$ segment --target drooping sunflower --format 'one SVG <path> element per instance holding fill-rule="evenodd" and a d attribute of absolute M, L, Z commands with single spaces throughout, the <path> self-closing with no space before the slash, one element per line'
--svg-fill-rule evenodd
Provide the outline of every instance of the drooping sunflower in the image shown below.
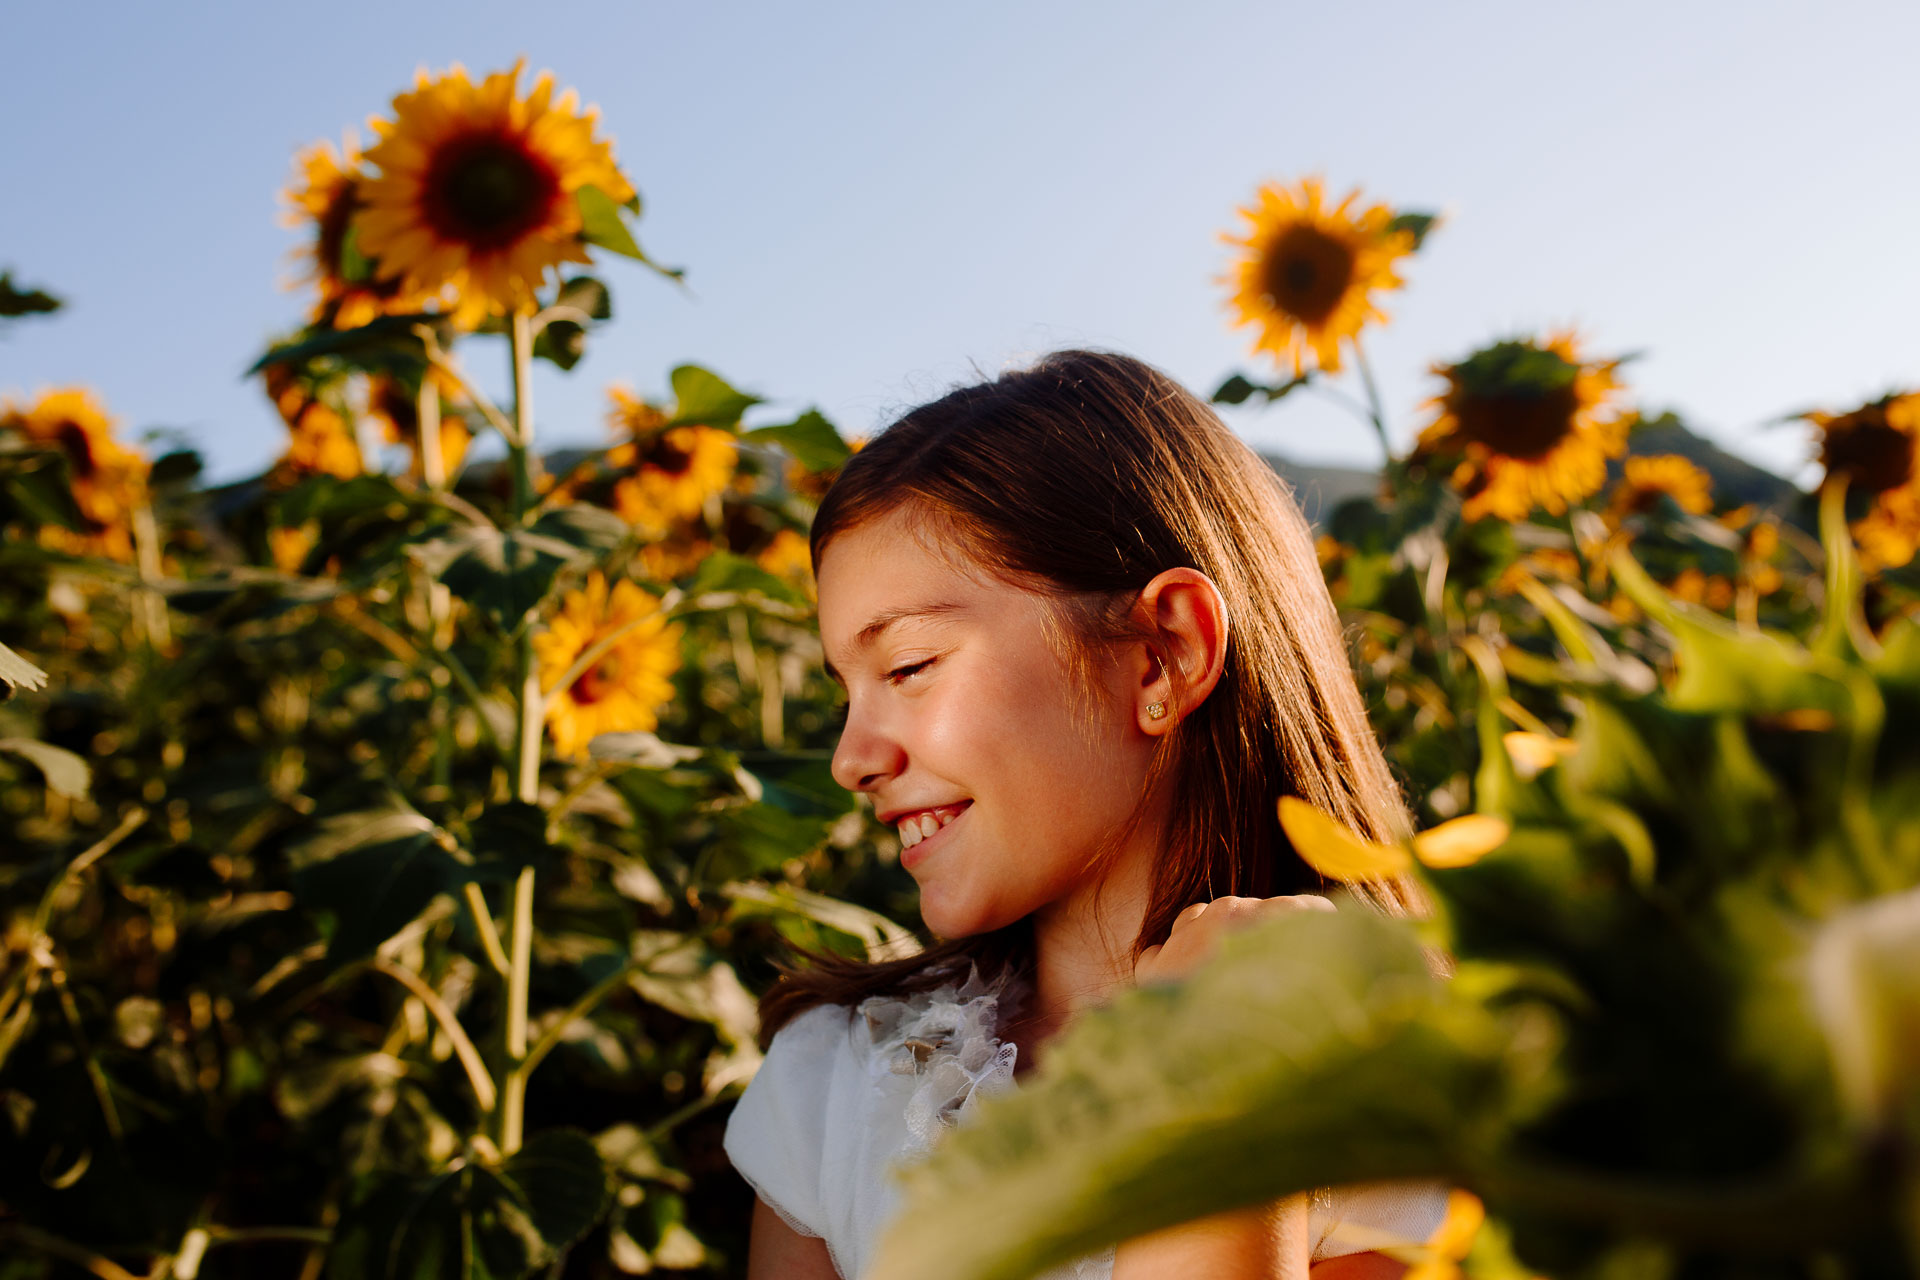
<path fill-rule="evenodd" d="M 367 178 L 356 136 L 350 130 L 338 151 L 326 140 L 300 151 L 295 160 L 298 176 L 282 195 L 287 207 L 286 224 L 309 230 L 310 242 L 296 254 L 306 267 L 298 282 L 314 285 L 318 296 L 311 322 L 341 329 L 363 326 L 383 314 L 418 311 L 426 300 L 403 289 L 400 279 L 381 279 L 369 261 L 348 263 L 348 234 L 356 213 L 364 207 Z"/>
<path fill-rule="evenodd" d="M 1295 190 L 1276 182 L 1261 186 L 1252 204 L 1239 210 L 1249 225 L 1240 237 L 1226 232 L 1224 238 L 1244 251 L 1227 278 L 1236 325 L 1258 327 L 1254 350 L 1268 353 L 1298 376 L 1305 371 L 1309 351 L 1320 369 L 1333 373 L 1341 369 L 1341 343 L 1354 340 L 1365 325 L 1388 318 L 1374 303 L 1373 294 L 1402 286 L 1394 264 L 1416 247 L 1412 232 L 1394 229 L 1395 212 L 1380 204 L 1361 207 L 1357 188 L 1335 205 L 1328 207 L 1322 181 L 1309 176 Z"/>
<path fill-rule="evenodd" d="M 571 758 L 585 756 L 589 741 L 603 732 L 651 731 L 658 723 L 658 712 L 672 697 L 671 675 L 680 665 L 681 629 L 656 612 L 658 601 L 630 580 L 622 579 L 610 589 L 603 574 L 595 570 L 581 589 L 568 593 L 547 629 L 533 639 L 542 688 L 549 691 L 546 714 L 558 755 Z M 640 620 L 564 690 L 553 691 L 563 674 L 596 642 L 636 620 Z"/>
<path fill-rule="evenodd" d="M 288 447 L 268 473 L 268 484 L 281 489 L 309 476 L 325 474 L 344 479 L 364 473 L 365 463 L 357 436 L 346 418 L 322 400 L 310 383 L 284 365 L 270 366 L 265 376 L 267 390 L 289 431 Z"/>
<path fill-rule="evenodd" d="M 78 555 L 96 555 L 128 563 L 134 561 L 133 514 L 147 499 L 148 462 L 141 454 L 115 441 L 113 419 L 86 388 L 71 387 L 42 391 L 31 404 L 21 405 L 10 401 L 0 404 L 0 431 L 12 431 L 34 446 L 56 450 L 67 462 L 73 499 L 88 528 L 83 533 L 52 525 L 42 526 L 39 536 L 43 544 Z"/>
<path fill-rule="evenodd" d="M 624 441 L 609 450 L 605 463 L 625 473 L 612 488 L 612 508 L 631 524 L 658 534 L 679 522 L 698 516 L 710 498 L 725 491 L 734 474 L 739 452 L 732 433 L 701 425 L 667 427 L 664 413 L 622 387 L 609 389 L 612 406 L 608 416 L 609 427 Z"/>
<path fill-rule="evenodd" d="M 382 437 L 390 444 L 404 444 L 409 452 L 408 473 L 418 481 L 424 474 L 417 390 L 395 375 L 382 373 L 372 376 L 367 387 L 367 410 L 381 428 Z M 473 436 L 462 418 L 442 413 L 439 428 L 441 462 L 445 473 L 450 476 L 461 466 Z M 451 398 L 448 387 L 438 371 L 430 369 L 426 375 L 444 401 Z"/>
<path fill-rule="evenodd" d="M 1605 480 L 1607 460 L 1623 453 L 1629 418 L 1615 403 L 1621 390 L 1614 361 L 1584 360 L 1571 333 L 1558 333 L 1544 339 L 1514 339 L 1492 344 L 1457 364 L 1435 366 L 1433 372 L 1447 381 L 1445 391 L 1428 404 L 1437 416 L 1419 437 L 1418 456 L 1457 459 L 1451 479 L 1465 497 L 1463 514 L 1468 520 L 1489 516 L 1510 520 L 1524 520 L 1536 507 L 1557 514 L 1599 490 Z"/>
<path fill-rule="evenodd" d="M 1669 499 L 1683 511 L 1698 515 L 1707 513 L 1712 507 L 1712 480 L 1707 472 L 1683 456 L 1675 454 L 1629 456 L 1623 461 L 1623 477 L 1615 485 L 1609 504 L 1609 511 L 1616 519 L 1635 514 L 1646 514 L 1657 509 L 1662 498 Z"/>
<path fill-rule="evenodd" d="M 593 137 L 597 112 L 580 109 L 571 89 L 554 100 L 552 75 L 542 72 L 524 98 L 518 91 L 523 62 L 474 84 L 459 64 L 437 79 L 419 71 L 414 90 L 393 98 L 393 118 L 372 121 L 379 139 L 364 158 L 380 172 L 364 186 L 365 210 L 358 217 L 359 247 L 379 262 L 378 274 L 424 296 L 452 295 L 455 323 L 471 327 L 490 313 L 526 308 L 551 271 L 564 262 L 588 263 L 575 193 L 592 184 L 618 203 L 632 199 L 634 190 L 613 160 L 610 143 Z"/>
<path fill-rule="evenodd" d="M 1849 493 L 1871 495 L 1871 504 L 1864 517 L 1852 524 L 1863 567 L 1869 572 L 1906 565 L 1920 552 L 1920 425 L 1920 392 L 1893 393 L 1842 414 L 1813 411 L 1803 416 L 1818 429 L 1820 461 L 1829 478 L 1845 477 Z"/>

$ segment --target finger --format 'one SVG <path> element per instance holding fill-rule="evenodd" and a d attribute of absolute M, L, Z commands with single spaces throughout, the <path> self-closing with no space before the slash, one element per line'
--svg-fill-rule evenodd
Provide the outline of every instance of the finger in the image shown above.
<path fill-rule="evenodd" d="M 1309 894 L 1281 896 L 1265 900 L 1260 904 L 1262 914 L 1283 914 L 1305 910 L 1311 911 L 1332 912 L 1337 910 L 1335 904 L 1324 896 Z"/>
<path fill-rule="evenodd" d="M 1184 924 L 1188 924 L 1197 919 L 1209 909 L 1210 903 L 1201 902 L 1192 904 L 1183 909 L 1175 918 L 1172 928 L 1178 928 Z"/>

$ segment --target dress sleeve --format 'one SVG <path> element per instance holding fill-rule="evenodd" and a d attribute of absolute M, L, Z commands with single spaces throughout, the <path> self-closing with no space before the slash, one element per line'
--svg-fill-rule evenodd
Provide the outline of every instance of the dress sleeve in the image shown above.
<path fill-rule="evenodd" d="M 1334 1188 L 1315 1195 L 1310 1211 L 1309 1226 L 1313 1261 L 1377 1250 L 1387 1247 L 1422 1244 L 1428 1241 L 1445 1220 L 1450 1187 L 1438 1181 L 1398 1181 L 1360 1184 Z"/>
<path fill-rule="evenodd" d="M 835 1062 L 848 1035 L 848 1009 L 830 1005 L 809 1010 L 778 1031 L 757 1073 L 732 1112 L 723 1143 L 729 1159 L 757 1193 L 793 1229 L 807 1236 L 826 1237 L 830 1225 L 821 1185 L 830 1086 Z"/>

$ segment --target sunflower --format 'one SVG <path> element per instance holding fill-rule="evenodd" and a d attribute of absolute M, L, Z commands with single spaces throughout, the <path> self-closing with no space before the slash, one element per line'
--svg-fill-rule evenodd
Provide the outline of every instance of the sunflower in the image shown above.
<path fill-rule="evenodd" d="M 370 379 L 367 391 L 367 411 L 380 424 L 383 439 L 392 444 L 404 444 L 409 452 L 408 473 L 418 481 L 424 475 L 419 422 L 419 403 L 416 389 L 392 374 L 377 374 Z M 444 473 L 450 476 L 461 466 L 473 436 L 462 418 L 443 414 L 440 420 L 439 437 Z M 450 398 L 447 387 L 438 371 L 429 369 L 427 375 L 444 401 Z"/>
<path fill-rule="evenodd" d="M 549 691 L 546 712 L 558 755 L 573 758 L 584 756 L 589 742 L 600 733 L 652 730 L 658 722 L 658 711 L 673 697 L 670 677 L 680 664 L 681 627 L 669 624 L 657 611 L 658 601 L 629 580 L 622 579 L 609 590 L 605 576 L 596 569 L 582 589 L 568 593 L 548 628 L 533 639 L 542 688 Z M 583 653 L 604 637 L 639 620 L 563 691 L 553 688 Z"/>
<path fill-rule="evenodd" d="M 580 110 L 572 90 L 553 100 L 553 77 L 542 72 L 524 98 L 517 92 L 523 62 L 474 84 L 458 64 L 437 79 L 419 71 L 414 90 L 393 98 L 393 119 L 372 122 L 379 139 L 364 158 L 380 171 L 361 192 L 366 205 L 357 222 L 361 252 L 379 260 L 378 274 L 425 296 L 455 295 L 455 322 L 470 328 L 492 313 L 528 307 L 551 270 L 563 262 L 587 263 L 576 194 L 583 186 L 594 185 L 617 203 L 633 199 L 634 189 L 613 162 L 610 143 L 593 138 L 597 112 Z"/>
<path fill-rule="evenodd" d="M 269 367 L 265 379 L 268 393 L 289 429 L 288 447 L 267 475 L 270 486 L 286 487 L 305 477 L 324 474 L 344 479 L 359 476 L 366 468 L 356 433 L 342 416 L 319 398 L 310 384 L 283 364 Z"/>
<path fill-rule="evenodd" d="M 1448 387 L 1428 405 L 1437 415 L 1418 440 L 1417 454 L 1458 458 L 1451 482 L 1466 495 L 1463 517 L 1523 520 L 1538 506 L 1556 514 L 1597 491 L 1605 481 L 1607 459 L 1623 453 L 1629 418 L 1613 405 L 1620 388 L 1614 373 L 1617 362 L 1583 360 L 1570 332 L 1546 338 L 1499 341 L 1457 364 L 1433 367 Z"/>
<path fill-rule="evenodd" d="M 57 526 L 43 526 L 39 534 L 43 545 L 80 555 L 96 555 L 130 564 L 135 559 L 131 517 L 147 500 L 148 462 L 142 455 L 119 444 L 113 437 L 114 423 L 91 393 L 80 387 L 43 391 L 31 405 L 0 404 L 0 431 L 13 431 L 30 444 L 60 452 L 68 466 L 72 496 L 87 528 L 80 533 Z"/>
<path fill-rule="evenodd" d="M 1820 432 L 1820 461 L 1830 479 L 1845 478 L 1850 493 L 1870 495 L 1871 504 L 1864 517 L 1852 524 L 1863 566 L 1869 572 L 1906 565 L 1920 552 L 1920 458 L 1916 458 L 1916 442 L 1920 440 L 1920 392 L 1893 393 L 1840 415 L 1816 411 L 1804 415 Z"/>
<path fill-rule="evenodd" d="M 758 566 L 774 576 L 795 585 L 813 599 L 816 589 L 813 574 L 809 542 L 805 536 L 792 529 L 780 529 L 755 558 Z"/>
<path fill-rule="evenodd" d="M 1635 514 L 1647 514 L 1656 510 L 1662 498 L 1669 499 L 1683 511 L 1697 515 L 1704 514 L 1712 508 L 1712 480 L 1708 473 L 1680 454 L 1629 456 L 1623 462 L 1623 477 L 1614 488 L 1609 508 L 1616 519 Z"/>
<path fill-rule="evenodd" d="M 342 329 L 363 326 L 383 314 L 419 311 L 426 300 L 403 290 L 399 279 L 381 279 L 366 261 L 351 264 L 347 261 L 348 233 L 356 213 L 364 206 L 367 176 L 362 167 L 357 137 L 349 131 L 338 151 L 327 140 L 314 144 L 296 155 L 297 179 L 282 195 L 287 207 L 286 224 L 310 229 L 311 242 L 296 255 L 307 267 L 297 283 L 311 283 L 319 295 L 311 319 L 312 323 Z"/>
<path fill-rule="evenodd" d="M 613 486 L 612 508 L 632 525 L 660 534 L 673 524 L 699 515 L 709 499 L 724 492 L 733 476 L 738 454 L 735 438 L 729 432 L 701 425 L 666 427 L 667 417 L 658 409 L 619 386 L 608 391 L 613 404 L 608 416 L 609 427 L 627 440 L 607 451 L 606 464 L 628 472 Z"/>
<path fill-rule="evenodd" d="M 1394 212 L 1381 204 L 1358 208 L 1359 190 L 1352 191 L 1336 206 L 1326 207 L 1323 182 L 1306 177 L 1296 191 L 1276 182 L 1260 187 L 1253 204 L 1238 211 L 1250 224 L 1241 238 L 1226 233 L 1225 240 L 1245 250 L 1225 281 L 1234 289 L 1230 302 L 1237 326 L 1257 325 L 1256 352 L 1266 351 L 1300 377 L 1310 350 L 1319 368 L 1331 373 L 1340 370 L 1340 342 L 1354 340 L 1367 323 L 1388 318 L 1373 302 L 1372 293 L 1399 288 L 1404 283 L 1394 270 L 1395 261 L 1413 252 L 1415 241 L 1411 232 L 1393 229 Z"/>

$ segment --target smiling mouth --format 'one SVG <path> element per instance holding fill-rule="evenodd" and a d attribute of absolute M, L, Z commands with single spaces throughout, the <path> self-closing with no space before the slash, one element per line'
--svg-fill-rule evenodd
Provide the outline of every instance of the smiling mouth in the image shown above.
<path fill-rule="evenodd" d="M 903 855 L 908 851 L 915 850 L 925 842 L 935 838 L 972 805 L 972 801 L 968 800 L 952 805 L 944 805 L 918 811 L 899 820 L 895 825 L 902 844 Z"/>

